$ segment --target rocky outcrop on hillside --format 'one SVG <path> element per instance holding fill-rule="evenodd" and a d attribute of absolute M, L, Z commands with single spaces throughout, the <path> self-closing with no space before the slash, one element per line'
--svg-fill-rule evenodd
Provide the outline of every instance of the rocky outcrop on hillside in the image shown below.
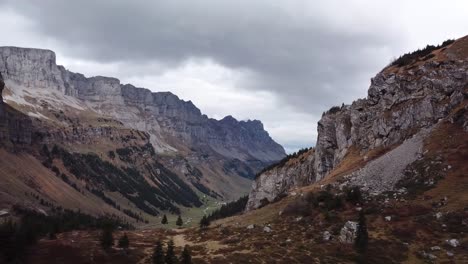
<path fill-rule="evenodd" d="M 238 121 L 231 117 L 227 117 L 220 121 L 211 119 L 204 115 L 200 111 L 192 102 L 180 100 L 176 95 L 168 92 L 152 92 L 147 89 L 137 88 L 129 84 L 122 85 L 118 79 L 100 76 L 88 78 L 81 74 L 70 72 L 63 67 L 56 65 L 55 54 L 50 50 L 29 49 L 10 47 L 0 47 L 0 70 L 3 74 L 9 88 L 14 91 L 24 89 L 33 96 L 35 92 L 47 91 L 77 98 L 78 105 L 69 106 L 83 109 L 90 108 L 100 114 L 120 120 L 125 126 L 150 133 L 151 142 L 157 152 L 188 152 L 195 151 L 202 155 L 214 155 L 229 160 L 239 160 L 243 162 L 257 170 L 262 166 L 281 159 L 285 156 L 284 149 L 270 138 L 260 121 Z"/>
<path fill-rule="evenodd" d="M 315 181 L 314 158 L 314 148 L 305 153 L 289 160 L 282 166 L 277 166 L 263 173 L 257 177 L 252 186 L 253 191 L 250 194 L 247 207 L 251 209 L 260 207 L 274 200 L 283 195 L 293 186 L 303 186 L 311 183 Z"/>
<path fill-rule="evenodd" d="M 446 59 L 450 54 L 454 54 L 449 47 L 442 54 L 431 60 L 402 69 L 385 69 L 372 79 L 367 98 L 358 100 L 349 105 L 334 107 L 324 113 L 318 124 L 318 136 L 314 157 L 305 161 L 299 167 L 312 164 L 313 175 L 304 174 L 301 181 L 286 174 L 279 175 L 274 172 L 285 168 L 275 168 L 260 175 L 254 184 L 249 198 L 250 210 L 260 204 L 260 200 L 266 198 L 270 201 L 282 193 L 277 191 L 276 186 L 280 186 L 283 191 L 299 186 L 303 186 L 303 182 L 309 183 L 323 179 L 341 162 L 353 147 L 363 154 L 379 147 L 384 148 L 398 145 L 416 134 L 423 129 L 432 127 L 440 120 L 446 117 L 467 98 L 468 86 L 468 60 L 466 56 L 455 59 Z M 418 155 L 417 146 L 416 151 L 412 156 L 413 161 Z M 460 120 L 463 120 L 464 113 L 460 110 Z M 273 182 L 276 184 L 261 184 L 265 182 Z M 465 38 L 460 41 L 468 42 Z M 460 46 L 459 41 L 454 44 Z M 369 177 L 374 176 L 365 174 Z"/>
<path fill-rule="evenodd" d="M 0 144 L 7 144 L 11 143 L 18 144 L 31 144 L 31 134 L 32 128 L 31 121 L 28 117 L 21 113 L 13 109 L 9 106 L 3 102 L 2 94 L 5 84 L 2 76 L 0 73 Z"/>
<path fill-rule="evenodd" d="M 2 76 L 0 72 L 0 104 L 3 103 L 3 95 L 2 97 L 3 90 L 5 86 L 5 84 Z"/>

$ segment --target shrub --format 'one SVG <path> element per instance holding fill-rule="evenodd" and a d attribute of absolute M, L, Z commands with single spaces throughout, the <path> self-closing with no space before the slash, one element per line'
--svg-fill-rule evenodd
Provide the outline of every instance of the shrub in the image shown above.
<path fill-rule="evenodd" d="M 108 250 L 110 248 L 114 245 L 113 231 L 111 227 L 104 227 L 101 233 L 100 242 L 101 245 L 104 250 Z"/>
<path fill-rule="evenodd" d="M 436 50 L 445 47 L 456 41 L 454 40 L 449 40 L 451 39 L 444 41 L 441 45 L 435 46 L 431 45 L 427 45 L 423 50 L 419 49 L 415 51 L 408 53 L 405 54 L 401 56 L 397 59 L 391 63 L 391 66 L 395 66 L 400 67 L 411 64 L 422 57 L 424 61 L 435 56 L 430 53 Z"/>
<path fill-rule="evenodd" d="M 361 203 L 362 201 L 362 194 L 360 188 L 357 186 L 352 187 L 352 188 L 345 190 L 346 195 L 346 199 L 348 202 L 355 203 Z"/>
<path fill-rule="evenodd" d="M 122 248 L 123 249 L 127 249 L 129 246 L 129 239 L 126 233 L 121 237 L 120 238 L 118 242 L 118 247 Z"/>

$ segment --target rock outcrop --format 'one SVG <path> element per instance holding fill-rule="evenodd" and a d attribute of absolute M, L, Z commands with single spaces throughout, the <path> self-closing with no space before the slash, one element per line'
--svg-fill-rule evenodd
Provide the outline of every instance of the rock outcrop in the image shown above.
<path fill-rule="evenodd" d="M 0 104 L 3 103 L 3 95 L 2 97 L 3 90 L 5 86 L 4 79 L 3 81 L 3 77 L 0 72 Z"/>
<path fill-rule="evenodd" d="M 278 166 L 258 175 L 252 186 L 252 190 L 256 190 L 250 193 L 249 200 L 247 204 L 248 209 L 258 208 L 274 200 L 287 192 L 292 186 L 303 186 L 311 183 L 315 181 L 314 158 L 314 149 L 312 149 L 302 154 L 289 160 L 282 166 Z"/>
<path fill-rule="evenodd" d="M 303 161 L 294 167 L 290 167 L 281 165 L 258 176 L 250 195 L 248 209 L 257 208 L 263 198 L 271 202 L 277 197 L 292 188 L 306 185 L 324 178 L 349 154 L 351 148 L 358 149 L 358 155 L 363 155 L 376 148 L 389 149 L 399 145 L 422 130 L 431 128 L 440 120 L 445 118 L 467 98 L 468 88 L 468 53 L 460 53 L 461 47 L 467 50 L 468 38 L 463 38 L 441 51 L 437 51 L 432 60 L 424 60 L 404 68 L 388 67 L 372 78 L 367 98 L 358 100 L 349 105 L 334 107 L 324 113 L 318 124 L 318 136 L 314 156 Z M 459 109 L 452 121 L 467 127 L 466 109 Z M 412 149 L 410 161 L 416 159 L 419 154 L 418 146 L 422 146 L 422 139 L 418 137 L 413 140 Z M 396 179 L 377 179 L 373 181 L 382 183 L 386 189 L 391 188 Z M 375 173 L 365 173 L 365 176 L 355 180 L 363 184 L 368 183 Z M 308 172 L 298 176 L 294 173 L 287 173 L 304 167 L 309 167 Z M 381 166 L 385 159 L 363 172 L 374 171 Z M 400 164 L 399 170 L 399 174 L 406 164 Z M 276 173 L 281 170 L 286 173 Z"/>
<path fill-rule="evenodd" d="M 31 139 L 32 127 L 31 121 L 28 117 L 12 108 L 3 102 L 2 92 L 4 88 L 5 84 L 2 76 L 0 73 L 0 145 L 10 144 L 11 143 L 15 144 L 26 145 L 31 143 Z"/>
<path fill-rule="evenodd" d="M 29 49 L 10 47 L 0 47 L 0 70 L 4 75 L 7 85 L 13 92 L 23 90 L 32 95 L 44 91 L 78 99 L 71 107 L 86 109 L 90 108 L 100 114 L 114 118 L 122 122 L 125 126 L 150 133 L 151 142 L 157 152 L 176 152 L 185 153 L 194 151 L 201 155 L 214 155 L 227 160 L 239 160 L 251 167 L 254 172 L 266 165 L 279 160 L 285 156 L 284 148 L 272 140 L 260 121 L 238 121 L 230 116 L 218 121 L 204 116 L 192 102 L 180 100 L 177 96 L 169 92 L 152 92 L 148 89 L 138 88 L 128 84 L 122 85 L 118 79 L 100 76 L 88 78 L 81 74 L 71 72 L 56 64 L 55 54 L 50 50 Z"/>

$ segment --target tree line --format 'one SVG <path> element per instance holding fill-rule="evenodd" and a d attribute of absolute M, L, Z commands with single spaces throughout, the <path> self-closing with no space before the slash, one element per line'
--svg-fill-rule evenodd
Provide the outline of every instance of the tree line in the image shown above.
<path fill-rule="evenodd" d="M 134 228 L 115 216 L 106 215 L 108 216 L 95 217 L 83 213 L 65 209 L 55 210 L 53 216 L 16 206 L 11 209 L 15 215 L 19 215 L 20 219 L 17 221 L 8 220 L 0 223 L 0 263 L 6 263 L 23 262 L 26 249 L 30 246 L 35 244 L 41 237 L 47 237 L 50 239 L 55 239 L 57 233 L 65 232 L 73 230 L 80 230 L 101 229 L 106 226 L 110 226 L 114 228 L 119 227 L 125 229 Z"/>

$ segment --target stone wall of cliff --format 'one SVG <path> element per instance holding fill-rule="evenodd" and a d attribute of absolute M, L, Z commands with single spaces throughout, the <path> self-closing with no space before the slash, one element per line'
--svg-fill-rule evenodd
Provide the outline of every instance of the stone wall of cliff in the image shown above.
<path fill-rule="evenodd" d="M 32 126 L 31 121 L 27 116 L 17 111 L 9 106 L 5 103 L 3 101 L 2 93 L 4 89 L 5 84 L 2 76 L 0 72 L 0 145 L 8 145 L 12 143 L 22 145 L 27 145 L 31 143 Z"/>
<path fill-rule="evenodd" d="M 446 117 L 468 97 L 468 54 L 460 55 L 460 46 L 464 46 L 468 51 L 468 40 L 465 38 L 455 43 L 457 53 L 455 57 L 455 48 L 448 48 L 437 52 L 435 59 L 416 63 L 405 68 L 386 68 L 372 79 L 367 98 L 358 100 L 349 105 L 334 107 L 324 113 L 318 124 L 318 136 L 314 156 L 303 161 L 294 167 L 288 166 L 279 166 L 260 175 L 255 182 L 249 198 L 248 209 L 258 208 L 262 199 L 266 199 L 270 202 L 290 189 L 306 185 L 324 178 L 340 163 L 352 147 L 359 150 L 362 155 L 371 150 L 381 147 L 397 146 L 423 129 L 432 127 L 440 120 Z M 297 176 L 296 171 L 308 168 L 307 173 Z M 419 155 L 417 149 L 411 159 Z M 378 161 L 376 168 L 385 162 Z M 417 138 L 422 137 L 420 133 Z"/>

